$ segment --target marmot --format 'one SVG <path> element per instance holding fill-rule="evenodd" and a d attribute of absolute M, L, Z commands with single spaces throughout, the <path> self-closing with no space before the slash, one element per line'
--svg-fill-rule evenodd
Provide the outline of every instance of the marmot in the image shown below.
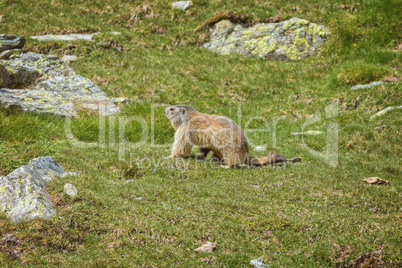
<path fill-rule="evenodd" d="M 231 167 L 241 165 L 259 166 L 269 164 L 284 162 L 300 162 L 301 158 L 288 159 L 280 154 L 271 154 L 255 159 L 250 159 L 247 140 L 245 135 L 239 126 L 232 120 L 224 116 L 212 115 L 200 113 L 190 106 L 184 105 L 174 105 L 165 109 L 165 115 L 171 122 L 173 127 L 176 131 L 172 148 L 172 152 L 170 157 L 183 157 L 190 156 L 193 147 L 197 146 L 200 150 L 202 158 L 206 157 L 211 150 L 214 154 L 214 158 L 218 160 L 224 165 Z"/>

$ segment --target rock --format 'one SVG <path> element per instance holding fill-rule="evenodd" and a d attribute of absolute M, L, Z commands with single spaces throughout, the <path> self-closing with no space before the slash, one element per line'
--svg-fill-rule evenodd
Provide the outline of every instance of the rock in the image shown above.
<path fill-rule="evenodd" d="M 394 107 L 388 107 L 384 109 L 371 116 L 370 119 L 371 120 L 375 118 L 383 115 L 389 111 L 395 109 Z M 395 107 L 398 109 L 402 108 L 402 106 L 398 106 L 400 107 Z"/>
<path fill-rule="evenodd" d="M 278 23 L 257 24 L 249 28 L 245 28 L 239 24 L 234 24 L 228 20 L 222 20 L 210 28 L 211 34 L 209 43 L 204 44 L 204 47 L 212 51 L 222 54 L 236 53 L 263 58 L 279 59 L 297 61 L 307 56 L 315 54 L 320 46 L 327 40 L 329 33 L 326 27 L 312 23 L 304 19 L 292 18 L 292 19 Z"/>
<path fill-rule="evenodd" d="M 388 184 L 388 181 L 382 180 L 381 178 L 377 177 L 370 177 L 362 180 L 365 181 L 370 184 L 378 184 L 376 185 Z"/>
<path fill-rule="evenodd" d="M 191 1 L 177 1 L 179 2 L 172 3 L 172 7 L 178 9 L 180 9 L 184 11 L 190 7 L 191 5 Z"/>
<path fill-rule="evenodd" d="M 47 156 L 49 157 L 41 157 L 33 159 L 29 162 L 27 166 L 33 170 L 46 182 L 48 182 L 58 178 L 62 177 L 65 172 L 63 168 L 55 161 L 53 157 Z"/>
<path fill-rule="evenodd" d="M 92 40 L 93 36 L 101 33 L 99 33 L 98 31 L 98 33 L 88 34 L 74 34 L 54 35 L 44 35 L 32 36 L 29 38 L 35 39 L 39 41 L 65 41 L 84 40 L 88 40 L 88 41 Z"/>
<path fill-rule="evenodd" d="M 0 213 L 6 214 L 9 219 L 14 222 L 18 222 L 24 220 L 31 220 L 37 218 L 42 218 L 46 219 L 50 217 L 56 212 L 52 204 L 51 198 L 46 190 L 45 183 L 53 179 L 58 179 L 64 172 L 63 168 L 51 157 L 42 157 L 31 160 L 27 166 L 21 166 L 6 176 L 4 177 L 0 177 Z"/>
<path fill-rule="evenodd" d="M 378 126 L 373 129 L 376 130 L 377 130 L 387 127 L 387 125 L 380 125 L 382 126 Z"/>
<path fill-rule="evenodd" d="M 216 247 L 217 243 L 205 242 L 207 243 L 205 243 L 201 246 L 193 250 L 200 253 L 211 253 Z"/>
<path fill-rule="evenodd" d="M 356 85 L 352 87 L 351 86 L 351 90 L 361 89 L 374 87 L 377 86 L 384 84 L 385 84 L 385 82 L 379 81 L 374 81 L 376 82 L 372 82 L 368 84 L 360 85 Z"/>
<path fill-rule="evenodd" d="M 64 186 L 64 190 L 63 192 L 68 195 L 72 198 L 74 198 L 78 193 L 78 192 L 77 188 L 73 185 L 69 183 L 66 183 Z"/>
<path fill-rule="evenodd" d="M 63 62 L 68 63 L 72 62 L 77 60 L 77 59 L 76 55 L 64 55 L 62 58 Z"/>
<path fill-rule="evenodd" d="M 16 57 L 13 55 L 18 55 L 22 53 L 26 53 L 28 52 L 27 50 L 17 49 L 10 49 L 12 50 L 7 50 L 3 52 L 0 53 L 0 60 L 9 60 L 11 58 Z"/>
<path fill-rule="evenodd" d="M 19 49 L 11 50 L 0 53 L 0 74 L 2 78 L 0 81 L 0 105 L 7 108 L 40 113 L 48 113 L 68 117 L 72 117 L 77 116 L 77 110 L 82 109 L 99 112 L 100 115 L 111 115 L 119 112 L 118 104 L 114 98 L 110 98 L 98 87 L 91 81 L 75 73 L 76 72 L 55 55 L 46 55 L 29 52 Z"/>
<path fill-rule="evenodd" d="M 25 43 L 25 41 L 24 37 L 19 36 L 15 35 L 0 34 L 0 52 L 1 52 L 12 49 L 22 49 Z"/>
<path fill-rule="evenodd" d="M 294 132 L 290 134 L 297 136 L 295 135 L 302 135 L 313 136 L 322 134 L 325 133 L 321 131 L 309 130 L 308 131 L 299 133 L 300 132 Z"/>
<path fill-rule="evenodd" d="M 255 260 L 251 260 L 250 263 L 251 266 L 257 268 L 269 268 L 269 265 L 268 265 L 264 263 L 259 259 L 253 259 Z"/>
<path fill-rule="evenodd" d="M 257 146 L 253 149 L 256 151 L 264 151 L 268 148 L 265 146 Z"/>

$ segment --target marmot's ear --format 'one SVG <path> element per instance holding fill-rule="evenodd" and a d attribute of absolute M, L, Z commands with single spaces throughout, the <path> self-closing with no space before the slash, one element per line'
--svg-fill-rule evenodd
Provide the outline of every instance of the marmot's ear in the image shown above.
<path fill-rule="evenodd" d="M 186 111 L 184 108 L 180 108 L 180 112 L 184 115 Z"/>

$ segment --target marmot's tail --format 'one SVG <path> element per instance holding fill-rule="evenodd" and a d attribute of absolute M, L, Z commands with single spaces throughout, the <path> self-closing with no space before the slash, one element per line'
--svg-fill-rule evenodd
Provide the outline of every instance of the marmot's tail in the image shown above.
<path fill-rule="evenodd" d="M 273 153 L 266 156 L 263 156 L 255 159 L 251 159 L 250 161 L 250 165 L 253 166 L 260 166 L 265 165 L 278 163 L 293 162 L 293 163 L 297 162 L 301 162 L 303 160 L 300 158 L 296 158 L 288 159 L 285 157 L 281 155 L 274 153 Z"/>

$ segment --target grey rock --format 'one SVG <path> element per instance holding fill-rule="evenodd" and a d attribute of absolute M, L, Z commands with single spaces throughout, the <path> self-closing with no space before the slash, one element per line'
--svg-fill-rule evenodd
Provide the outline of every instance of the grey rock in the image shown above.
<path fill-rule="evenodd" d="M 63 192 L 68 195 L 72 198 L 74 198 L 78 193 L 78 192 L 77 188 L 73 185 L 69 183 L 66 183 L 64 186 L 64 190 Z"/>
<path fill-rule="evenodd" d="M 372 82 L 368 84 L 356 85 L 352 87 L 351 86 L 351 90 L 361 89 L 374 87 L 377 86 L 384 84 L 385 84 L 385 82 L 379 81 L 376 81 Z"/>
<path fill-rule="evenodd" d="M 65 172 L 63 168 L 57 163 L 53 157 L 48 156 L 46 157 L 41 157 L 33 159 L 29 162 L 27 166 L 33 170 L 46 182 L 52 181 L 52 180 L 60 178 Z"/>
<path fill-rule="evenodd" d="M 269 268 L 269 265 L 268 265 L 264 263 L 259 259 L 253 259 L 255 260 L 251 260 L 250 263 L 251 266 L 257 268 Z"/>
<path fill-rule="evenodd" d="M 63 168 L 51 157 L 42 157 L 31 160 L 27 166 L 21 166 L 6 176 L 0 178 L 0 213 L 6 214 L 9 219 L 14 222 L 18 222 L 24 220 L 31 220 L 37 218 L 49 218 L 56 212 L 52 204 L 51 198 L 46 190 L 45 183 L 53 179 L 58 179 L 64 172 Z"/>
<path fill-rule="evenodd" d="M 0 54 L 0 105 L 9 108 L 40 113 L 48 113 L 68 117 L 72 117 L 77 116 L 77 109 L 85 109 L 98 112 L 101 115 L 107 116 L 119 112 L 118 104 L 114 98 L 110 98 L 98 87 L 91 81 L 75 73 L 76 72 L 56 56 L 39 54 L 15 49 L 16 50 L 6 51 Z"/>
<path fill-rule="evenodd" d="M 172 3 L 172 7 L 178 9 L 180 9 L 184 11 L 190 7 L 191 5 L 191 1 L 177 1 L 179 2 Z"/>
<path fill-rule="evenodd" d="M 0 53 L 0 59 L 3 60 L 8 60 L 8 59 L 16 57 L 15 55 L 18 55 L 22 53 L 26 53 L 28 52 L 27 50 L 17 49 L 10 49 L 12 50 L 7 50 Z"/>
<path fill-rule="evenodd" d="M 68 63 L 72 62 L 77 60 L 77 56 L 75 55 L 64 55 L 62 58 L 63 62 Z"/>
<path fill-rule="evenodd" d="M 249 28 L 245 28 L 239 24 L 234 24 L 228 20 L 223 20 L 211 27 L 210 42 L 203 45 L 204 47 L 212 51 L 222 54 L 236 53 L 263 58 L 279 59 L 295 61 L 300 60 L 307 56 L 314 55 L 326 40 L 330 34 L 326 27 L 312 23 L 306 20 L 297 18 L 292 19 L 278 23 L 271 23 L 257 24 Z"/>
<path fill-rule="evenodd" d="M 19 36 L 15 35 L 0 34 L 0 52 L 1 52 L 12 49 L 20 49 L 24 47 L 25 41 L 24 37 Z"/>
<path fill-rule="evenodd" d="M 389 111 L 393 110 L 394 108 L 395 110 L 395 107 L 388 107 L 384 109 L 371 116 L 370 119 L 371 120 L 377 117 L 379 117 L 383 115 Z M 402 106 L 398 106 L 397 108 L 396 106 L 396 109 L 398 109 L 402 108 Z"/>
<path fill-rule="evenodd" d="M 378 126 L 374 128 L 374 130 L 378 130 L 384 128 L 388 127 L 386 126 L 388 125 L 380 125 L 382 126 Z"/>
<path fill-rule="evenodd" d="M 101 33 L 94 33 L 92 34 L 74 34 L 54 35 L 44 35 L 32 36 L 29 38 L 35 39 L 39 41 L 65 41 L 84 40 L 88 40 L 88 41 L 92 40 L 93 36 Z"/>

